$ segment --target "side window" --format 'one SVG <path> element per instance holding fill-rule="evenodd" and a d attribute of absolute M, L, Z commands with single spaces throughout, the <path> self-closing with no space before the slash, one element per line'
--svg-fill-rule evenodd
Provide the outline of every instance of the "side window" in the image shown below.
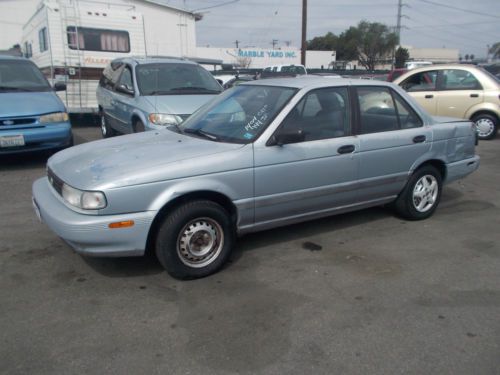
<path fill-rule="evenodd" d="M 286 117 L 279 131 L 295 130 L 299 130 L 303 132 L 305 137 L 305 141 L 309 141 L 339 137 L 350 135 L 350 109 L 348 91 L 346 87 L 337 87 L 313 90 L 305 95 Z"/>
<path fill-rule="evenodd" d="M 387 87 L 358 87 L 357 90 L 360 109 L 360 133 L 363 134 L 394 130 L 399 129 L 397 114 L 391 94 Z"/>
<path fill-rule="evenodd" d="M 393 96 L 396 103 L 397 112 L 399 117 L 400 129 L 407 129 L 419 127 L 423 126 L 423 122 L 413 109 L 408 105 L 408 103 L 397 94 L 393 90 Z"/>
<path fill-rule="evenodd" d="M 406 91 L 410 92 L 421 91 L 431 91 L 436 89 L 436 83 L 437 79 L 438 71 L 425 71 L 427 72 L 422 72 L 414 74 L 401 83 L 401 87 Z"/>
<path fill-rule="evenodd" d="M 48 50 L 47 33 L 47 28 L 45 27 L 39 30 L 39 42 L 40 52 L 44 52 Z"/>
<path fill-rule="evenodd" d="M 473 74 L 465 70 L 455 69 L 451 69 L 447 70 L 442 70 L 442 90 L 473 90 L 482 89 L 481 83 L 477 80 Z"/>
<path fill-rule="evenodd" d="M 134 87 L 133 86 L 132 75 L 131 70 L 129 66 L 125 66 L 118 82 L 119 85 L 123 85 L 128 89 L 133 90 Z"/>
<path fill-rule="evenodd" d="M 103 71 L 99 84 L 106 89 L 112 90 L 118 79 L 122 70 L 123 66 L 123 62 L 113 62 L 106 66 L 106 67 Z"/>

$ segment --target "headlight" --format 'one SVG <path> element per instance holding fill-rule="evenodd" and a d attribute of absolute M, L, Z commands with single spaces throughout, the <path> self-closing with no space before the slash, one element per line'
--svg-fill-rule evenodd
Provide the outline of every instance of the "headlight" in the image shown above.
<path fill-rule="evenodd" d="M 183 119 L 179 116 L 170 114 L 154 113 L 153 113 L 148 116 L 150 122 L 156 125 L 165 125 L 163 126 L 172 125 L 176 125 L 181 123 Z"/>
<path fill-rule="evenodd" d="M 71 205 L 82 209 L 93 210 L 105 208 L 107 204 L 105 196 L 102 192 L 94 191 L 82 191 L 74 188 L 66 184 L 63 184 L 62 191 L 62 196 L 65 201 Z"/>
<path fill-rule="evenodd" d="M 50 123 L 65 122 L 69 120 L 69 115 L 65 112 L 56 112 L 58 113 L 53 113 L 41 116 L 39 120 L 40 123 Z"/>

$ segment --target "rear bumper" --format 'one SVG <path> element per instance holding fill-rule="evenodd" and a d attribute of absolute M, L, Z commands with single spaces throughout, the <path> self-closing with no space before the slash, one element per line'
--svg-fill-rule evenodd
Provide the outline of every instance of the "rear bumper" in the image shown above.
<path fill-rule="evenodd" d="M 23 152 L 45 150 L 49 149 L 62 148 L 72 145 L 72 135 L 70 122 L 61 123 L 39 127 L 4 128 L 0 129 L 0 136 L 6 136 L 23 135 L 25 146 L 5 147 L 0 147 L 0 154 L 11 154 Z"/>
<path fill-rule="evenodd" d="M 144 254 L 149 229 L 157 211 L 148 211 L 135 213 L 115 215 L 91 215 L 81 214 L 70 209 L 56 196 L 46 177 L 34 181 L 33 188 L 33 204 L 39 212 L 42 221 L 54 232 L 71 246 L 78 253 L 91 256 L 139 256 Z M 134 220 L 134 226 L 120 229 L 109 229 L 108 225 L 113 222 L 123 221 Z"/>
<path fill-rule="evenodd" d="M 480 157 L 477 155 L 472 158 L 466 159 L 456 162 L 450 163 L 446 165 L 447 174 L 445 182 L 448 183 L 455 181 L 464 177 L 468 175 L 478 169 L 480 162 Z"/>

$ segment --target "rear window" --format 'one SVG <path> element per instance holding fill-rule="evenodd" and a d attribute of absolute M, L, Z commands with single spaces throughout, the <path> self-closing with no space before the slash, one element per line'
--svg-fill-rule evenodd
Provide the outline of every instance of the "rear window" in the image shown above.
<path fill-rule="evenodd" d="M 130 52 L 130 40 L 128 31 L 91 28 L 68 26 L 67 29 L 67 36 L 69 48 L 73 49 L 91 51 L 114 52 L 126 53 Z"/>

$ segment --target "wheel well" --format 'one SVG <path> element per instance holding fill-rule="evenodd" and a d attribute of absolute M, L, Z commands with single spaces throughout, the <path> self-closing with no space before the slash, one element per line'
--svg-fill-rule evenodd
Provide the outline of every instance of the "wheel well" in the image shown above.
<path fill-rule="evenodd" d="M 471 120 L 476 116 L 483 114 L 485 114 L 495 117 L 498 123 L 500 120 L 496 113 L 486 110 L 479 110 L 471 115 L 470 118 Z"/>
<path fill-rule="evenodd" d="M 236 224 L 237 216 L 237 209 L 231 200 L 223 194 L 212 191 L 197 191 L 182 195 L 165 204 L 160 210 L 155 217 L 150 228 L 146 244 L 146 254 L 154 254 L 154 249 L 156 234 L 163 220 L 170 211 L 179 206 L 190 201 L 197 200 L 208 200 L 216 203 L 223 207 L 229 214 L 233 223 Z"/>
<path fill-rule="evenodd" d="M 418 166 L 415 170 L 427 165 L 430 165 L 436 168 L 440 173 L 443 181 L 446 179 L 446 166 L 444 162 L 440 160 L 434 159 L 433 160 L 429 160 L 425 162 Z"/>
<path fill-rule="evenodd" d="M 133 115 L 131 120 L 133 128 L 134 126 L 135 128 L 135 125 L 137 121 L 141 121 L 141 120 L 137 115 Z"/>

